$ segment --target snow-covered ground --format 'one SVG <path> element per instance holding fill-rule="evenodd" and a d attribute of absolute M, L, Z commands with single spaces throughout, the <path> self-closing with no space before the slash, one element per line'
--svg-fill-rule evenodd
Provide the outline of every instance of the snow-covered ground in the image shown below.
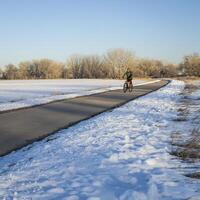
<path fill-rule="evenodd" d="M 0 158 L 0 199 L 23 199 L 42 200 L 46 199 L 85 200 L 156 200 L 200 200 L 200 181 L 183 176 L 183 170 L 179 170 L 180 166 L 191 167 L 187 163 L 183 163 L 175 157 L 169 154 L 170 148 L 171 135 L 176 129 L 176 124 L 173 120 L 177 115 L 176 107 L 180 97 L 179 95 L 183 89 L 184 83 L 180 81 L 172 81 L 169 85 L 157 91 L 133 101 L 113 110 L 99 115 L 53 135 L 39 142 L 37 142 L 7 156 Z M 199 167 L 199 163 L 193 164 L 192 167 Z"/>
<path fill-rule="evenodd" d="M 10 110 L 19 108 L 28 107 L 35 105 L 39 105 L 53 101 L 85 95 L 102 92 L 104 91 L 122 88 L 122 85 L 124 81 L 120 80 L 112 80 L 90 79 L 63 79 L 59 80 L 27 80 L 5 81 L 0 81 L 0 111 Z M 148 80 L 134 80 L 133 84 L 140 84 L 146 82 Z"/>

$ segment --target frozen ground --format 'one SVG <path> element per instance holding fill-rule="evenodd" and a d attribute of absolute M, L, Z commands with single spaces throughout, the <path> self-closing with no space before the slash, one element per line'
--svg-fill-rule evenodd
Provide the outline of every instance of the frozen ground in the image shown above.
<path fill-rule="evenodd" d="M 37 142 L 7 156 L 0 158 L 0 199 L 21 199 L 42 200 L 46 199 L 85 200 L 153 200 L 200 200 L 200 182 L 196 180 L 184 176 L 184 169 L 199 168 L 199 163 L 188 164 L 169 154 L 171 143 L 171 135 L 176 129 L 176 122 L 172 120 L 177 117 L 177 105 L 181 97 L 179 95 L 183 89 L 184 83 L 180 81 L 174 81 L 162 89 L 128 103 L 110 112 L 104 113 L 93 118 L 82 122 L 70 128 L 61 131 L 39 142 Z M 195 96 L 200 95 L 200 92 L 195 94 Z"/>
<path fill-rule="evenodd" d="M 46 103 L 57 100 L 69 98 L 101 92 L 109 90 L 121 88 L 124 81 L 120 80 L 116 80 L 86 79 L 80 79 L 82 80 L 75 79 L 61 80 L 28 80 L 6 81 L 0 81 L 0 111 L 10 110 L 18 108 L 27 107 Z M 133 84 L 140 84 L 146 82 L 145 80 L 135 80 Z"/>

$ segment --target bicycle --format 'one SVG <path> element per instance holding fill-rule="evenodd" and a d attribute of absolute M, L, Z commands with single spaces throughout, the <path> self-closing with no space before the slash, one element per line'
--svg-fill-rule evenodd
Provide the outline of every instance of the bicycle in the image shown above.
<path fill-rule="evenodd" d="M 132 81 L 126 81 L 123 86 L 123 90 L 125 94 L 128 89 L 130 93 L 131 91 L 132 93 L 133 87 Z"/>

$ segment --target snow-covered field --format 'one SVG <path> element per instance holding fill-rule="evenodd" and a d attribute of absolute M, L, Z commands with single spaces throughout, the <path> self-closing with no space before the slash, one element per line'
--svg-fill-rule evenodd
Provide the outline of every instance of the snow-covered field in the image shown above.
<path fill-rule="evenodd" d="M 19 108 L 28 107 L 35 105 L 39 105 L 53 101 L 58 100 L 69 98 L 101 92 L 109 90 L 122 88 L 123 82 L 125 81 L 119 80 L 111 80 L 89 79 L 70 79 L 66 80 L 62 79 L 63 80 L 28 80 L 6 81 L 0 81 L 0 111 L 10 110 Z M 134 80 L 133 84 L 140 84 L 146 82 L 148 80 Z"/>
<path fill-rule="evenodd" d="M 99 115 L 53 135 L 39 142 L 37 142 L 7 156 L 0 158 L 0 199 L 23 199 L 42 200 L 46 199 L 85 200 L 156 200 L 200 200 L 200 181 L 183 176 L 183 170 L 179 170 L 180 166 L 184 166 L 186 170 L 191 167 L 188 163 L 183 163 L 175 157 L 169 154 L 170 148 L 171 133 L 176 130 L 176 124 L 173 120 L 177 115 L 176 107 L 180 97 L 179 95 L 184 87 L 184 83 L 180 81 L 172 81 L 169 85 L 157 91 L 133 101 L 111 111 Z M 199 163 L 193 163 L 193 168 L 199 167 Z"/>

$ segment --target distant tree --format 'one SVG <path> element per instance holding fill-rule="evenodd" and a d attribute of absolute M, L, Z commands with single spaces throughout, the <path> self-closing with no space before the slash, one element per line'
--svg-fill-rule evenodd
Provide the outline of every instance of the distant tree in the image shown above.
<path fill-rule="evenodd" d="M 136 77 L 144 77 L 144 73 L 138 66 L 134 66 L 136 67 L 131 68 L 132 73 L 133 71 L 133 76 Z"/>
<path fill-rule="evenodd" d="M 189 55 L 184 57 L 183 61 L 179 66 L 179 70 L 181 70 L 181 71 L 184 75 L 191 76 L 196 76 L 200 77 L 200 58 L 199 54 L 195 53 L 196 54 Z"/>
<path fill-rule="evenodd" d="M 9 64 L 5 66 L 5 71 L 4 72 L 6 80 L 7 79 L 12 79 L 10 80 L 14 79 L 17 79 L 18 77 L 18 69 L 15 65 L 11 64 Z"/>
<path fill-rule="evenodd" d="M 27 66 L 27 70 L 23 71 L 28 74 L 28 77 L 36 79 L 46 79 L 61 78 L 63 74 L 64 66 L 62 63 L 59 63 L 55 61 L 47 59 L 43 59 L 39 60 L 35 60 L 30 63 L 25 63 L 24 66 Z M 23 68 L 26 69 L 26 67 Z"/>
<path fill-rule="evenodd" d="M 67 70 L 70 75 L 74 78 L 105 78 L 107 74 L 107 72 L 105 69 L 104 63 L 102 57 L 95 55 L 89 55 L 85 56 L 81 55 L 74 55 L 69 58 L 67 62 Z"/>
<path fill-rule="evenodd" d="M 28 78 L 29 77 L 31 79 L 41 79 L 43 74 L 41 72 L 39 68 L 39 61 L 35 60 L 31 62 L 29 63 L 31 64 L 27 65 Z"/>
<path fill-rule="evenodd" d="M 24 62 L 19 63 L 18 68 L 14 65 L 10 64 L 5 66 L 4 70 L 0 69 L 0 79 L 45 79 L 68 78 L 104 78 L 121 79 L 123 75 L 127 68 L 129 68 L 132 70 L 134 77 L 172 77 L 177 75 L 178 70 L 186 75 L 191 76 L 200 76 L 200 57 L 198 54 L 194 54 L 187 56 L 185 56 L 183 61 L 178 67 L 172 64 L 166 64 L 159 60 L 151 59 L 145 59 L 136 57 L 133 52 L 123 49 L 118 48 L 107 51 L 103 56 L 95 55 L 74 55 L 70 56 L 65 64 L 48 59 L 43 59 Z"/>
<path fill-rule="evenodd" d="M 29 73 L 29 69 L 31 65 L 31 62 L 30 62 L 26 61 L 28 62 L 23 62 L 19 63 L 18 70 L 18 77 L 21 79 L 28 79 L 32 78 L 30 74 Z"/>
<path fill-rule="evenodd" d="M 57 78 L 61 78 L 64 66 L 62 63 L 59 63 L 55 61 L 47 59 L 41 59 L 38 63 L 39 70 L 42 75 L 42 78 L 49 79 Z"/>
<path fill-rule="evenodd" d="M 178 75 L 178 67 L 176 65 L 172 64 L 164 64 L 162 68 L 160 70 L 160 76 L 161 78 L 166 77 L 174 77 Z"/>
<path fill-rule="evenodd" d="M 67 61 L 66 67 L 70 77 L 73 78 L 78 79 L 76 78 L 81 78 L 81 72 L 82 60 L 82 56 L 80 55 L 72 55 Z"/>
<path fill-rule="evenodd" d="M 113 75 L 112 78 L 122 78 L 123 75 L 125 70 L 129 67 L 129 68 L 133 68 L 136 62 L 136 59 L 133 53 L 130 51 L 122 49 L 112 49 L 114 50 L 109 50 L 106 54 L 104 58 L 105 60 L 105 62 L 109 67 L 112 74 Z"/>
<path fill-rule="evenodd" d="M 0 79 L 4 79 L 4 72 L 0 67 Z"/>
<path fill-rule="evenodd" d="M 140 59 L 138 65 L 140 70 L 141 70 L 144 77 L 159 77 L 163 76 L 163 78 L 165 74 L 167 69 L 165 68 L 163 63 L 159 60 L 147 59 Z"/>
<path fill-rule="evenodd" d="M 65 66 L 64 66 L 62 71 L 62 75 L 61 78 L 68 79 L 68 78 L 72 78 L 72 75 L 70 69 Z"/>
<path fill-rule="evenodd" d="M 83 65 L 82 63 L 83 74 L 84 78 L 105 78 L 105 72 L 102 58 L 100 56 L 94 55 L 89 55 L 91 56 L 87 56 L 83 57 Z"/>

